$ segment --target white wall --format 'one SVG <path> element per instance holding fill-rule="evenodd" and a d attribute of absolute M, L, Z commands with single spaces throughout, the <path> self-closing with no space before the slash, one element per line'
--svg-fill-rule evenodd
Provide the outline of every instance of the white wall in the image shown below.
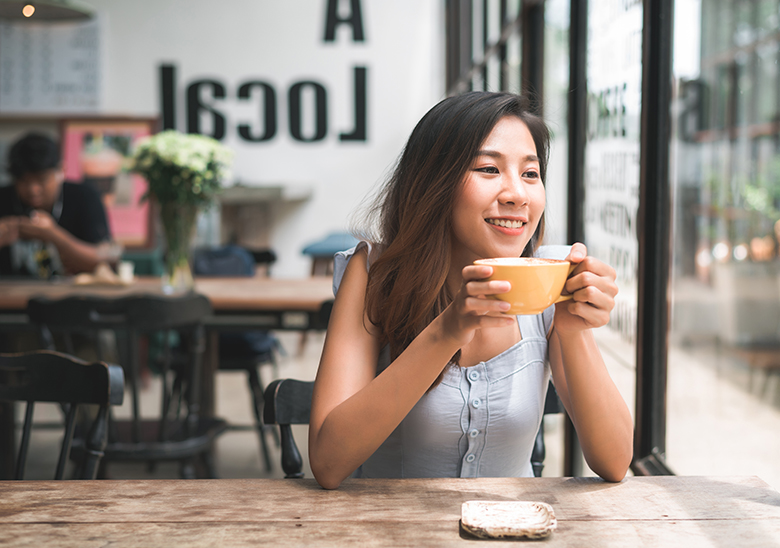
<path fill-rule="evenodd" d="M 310 261 L 299 252 L 305 245 L 335 230 L 345 230 L 351 212 L 382 178 L 396 158 L 416 121 L 444 95 L 443 3 L 433 0 L 360 0 L 366 42 L 353 42 L 350 27 L 339 25 L 335 42 L 324 43 L 326 0 L 82 0 L 97 11 L 100 23 L 101 113 L 113 115 L 158 116 L 160 112 L 159 64 L 168 62 L 177 66 L 177 129 L 185 130 L 184 99 L 188 83 L 205 78 L 220 80 L 226 87 L 227 99 L 207 101 L 224 114 L 228 123 L 224 142 L 236 151 L 234 177 L 246 185 L 311 187 L 312 199 L 297 205 L 276 208 L 273 213 L 271 243 L 279 258 L 272 273 L 280 277 L 306 276 Z M 290 135 L 287 119 L 289 86 L 304 79 L 319 82 L 327 89 L 328 131 L 324 140 L 314 143 L 297 142 Z M 237 137 L 236 124 L 258 122 L 259 98 L 242 104 L 235 98 L 238 85 L 249 80 L 264 80 L 276 89 L 279 126 L 276 137 L 268 142 L 248 143 Z M 337 135 L 353 128 L 353 69 L 356 65 L 367 67 L 367 142 L 341 142 Z M 341 10 L 349 12 L 350 1 L 342 1 Z M 311 110 L 303 109 L 304 119 L 312 119 Z M 303 127 L 310 132 L 313 123 Z"/>

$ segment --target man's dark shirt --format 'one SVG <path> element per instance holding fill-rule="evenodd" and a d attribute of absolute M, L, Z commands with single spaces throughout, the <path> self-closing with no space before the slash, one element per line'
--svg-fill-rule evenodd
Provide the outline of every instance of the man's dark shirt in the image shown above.
<path fill-rule="evenodd" d="M 62 208 L 59 219 L 55 219 L 58 225 L 83 242 L 95 244 L 111 239 L 107 221 L 106 213 L 99 194 L 91 186 L 75 183 L 64 182 L 61 191 Z M 29 215 L 29 208 L 25 207 L 17 197 L 14 185 L 0 187 L 0 218 L 10 216 Z M 0 275 L 11 275 L 26 274 L 26 272 L 14 272 L 12 268 L 10 246 L 0 247 Z"/>

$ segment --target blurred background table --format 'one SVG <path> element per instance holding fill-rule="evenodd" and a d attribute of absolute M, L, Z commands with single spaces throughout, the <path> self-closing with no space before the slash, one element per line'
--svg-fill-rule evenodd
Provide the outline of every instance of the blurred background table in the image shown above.
<path fill-rule="evenodd" d="M 269 543 L 275 546 L 443 546 L 476 545 L 459 527 L 461 504 L 469 500 L 522 500 L 546 502 L 552 506 L 558 521 L 557 529 L 542 543 L 548 547 L 745 547 L 776 547 L 780 538 L 780 494 L 757 477 L 658 477 L 631 477 L 613 485 L 594 478 L 377 479 L 346 480 L 340 489 L 326 492 L 312 480 L 161 480 L 0 482 L 0 544 L 7 546 L 35 546 L 82 547 L 94 544 L 117 546 L 252 546 Z"/>
<path fill-rule="evenodd" d="M 227 330 L 270 329 L 305 331 L 311 329 L 325 329 L 327 325 L 328 308 L 333 299 L 331 279 L 323 277 L 315 277 L 300 279 L 280 279 L 257 276 L 248 278 L 196 278 L 195 291 L 207 296 L 215 312 L 205 321 L 209 334 L 203 370 L 201 406 L 203 416 L 213 415 L 214 406 L 214 376 L 217 366 L 217 332 Z M 68 278 L 52 281 L 24 280 L 0 280 L 0 328 L 8 338 L 13 338 L 14 334 L 33 330 L 25 311 L 29 299 L 35 295 L 53 299 L 82 295 L 96 295 L 104 297 L 121 297 L 133 294 L 163 294 L 161 279 L 157 277 L 137 277 L 133 284 L 125 286 L 99 285 L 78 285 Z M 13 446 L 14 415 L 12 405 L 3 403 L 0 407 L 0 477 L 8 477 L 13 463 Z"/>
<path fill-rule="evenodd" d="M 196 278 L 195 291 L 208 297 L 214 309 L 214 318 L 208 323 L 216 327 L 229 327 L 236 324 L 246 327 L 261 326 L 270 329 L 287 329 L 300 330 L 321 328 L 318 315 L 323 304 L 333 298 L 330 278 L 316 277 L 301 279 L 279 279 L 263 277 L 247 278 Z M 77 295 L 98 295 L 106 297 L 118 297 L 139 293 L 162 294 L 162 285 L 159 277 L 139 277 L 133 284 L 126 286 L 88 285 L 77 285 L 70 279 L 49 282 L 24 280 L 0 281 L 0 327 L 16 329 L 23 328 L 27 322 L 24 311 L 31 296 L 42 296 L 54 299 Z"/>

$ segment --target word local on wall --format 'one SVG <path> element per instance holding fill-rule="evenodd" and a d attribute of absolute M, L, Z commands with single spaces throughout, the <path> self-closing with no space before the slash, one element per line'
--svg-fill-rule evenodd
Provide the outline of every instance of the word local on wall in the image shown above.
<path fill-rule="evenodd" d="M 327 89 L 322 83 L 312 80 L 302 80 L 291 84 L 287 90 L 287 119 L 290 135 L 295 141 L 312 143 L 324 140 L 329 132 Z M 248 102 L 253 100 L 253 94 L 259 97 L 258 118 L 254 123 L 238 123 L 235 128 L 239 138 L 247 142 L 258 143 L 271 141 L 278 135 L 279 115 L 277 104 L 277 90 L 272 84 L 263 80 L 252 78 L 238 84 L 234 97 L 237 102 Z M 204 93 L 210 93 L 210 100 L 223 100 L 228 97 L 227 86 L 219 79 L 199 79 L 187 83 L 185 95 L 186 129 L 188 133 L 206 134 L 200 126 L 204 116 L 210 117 L 210 131 L 207 135 L 219 140 L 223 139 L 227 132 L 226 116 L 213 103 L 204 99 Z M 351 128 L 338 132 L 339 141 L 367 141 L 367 66 L 354 66 L 352 70 L 352 103 L 353 123 Z M 340 24 L 350 27 L 354 43 L 365 41 L 360 0 L 350 0 L 350 10 L 345 14 L 338 11 L 338 0 L 327 0 L 324 42 L 333 42 L 336 38 L 336 29 Z M 163 129 L 176 129 L 177 96 L 176 65 L 164 64 L 159 66 Z M 303 103 L 306 97 L 313 97 L 314 104 L 305 109 Z M 313 120 L 304 120 L 304 112 L 312 114 Z"/>

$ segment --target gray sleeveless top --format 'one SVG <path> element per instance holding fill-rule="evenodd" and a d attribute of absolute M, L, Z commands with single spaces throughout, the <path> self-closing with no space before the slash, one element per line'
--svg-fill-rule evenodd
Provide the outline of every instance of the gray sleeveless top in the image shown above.
<path fill-rule="evenodd" d="M 423 396 L 390 436 L 355 473 L 354 477 L 414 478 L 419 477 L 529 477 L 533 475 L 530 459 L 535 438 L 543 416 L 544 399 L 550 377 L 550 369 L 547 357 L 547 337 L 554 314 L 554 305 L 541 314 L 533 316 L 517 316 L 522 340 L 497 356 L 468 368 L 450 365 L 445 368 L 442 382 Z M 357 250 L 369 244 L 362 242 L 355 248 L 336 254 L 334 272 L 334 295 L 338 289 L 347 263 Z M 389 366 L 389 352 L 386 347 L 380 354 L 377 374 Z M 549 251 L 543 245 L 535 255 L 542 257 L 560 255 L 560 250 Z"/>

